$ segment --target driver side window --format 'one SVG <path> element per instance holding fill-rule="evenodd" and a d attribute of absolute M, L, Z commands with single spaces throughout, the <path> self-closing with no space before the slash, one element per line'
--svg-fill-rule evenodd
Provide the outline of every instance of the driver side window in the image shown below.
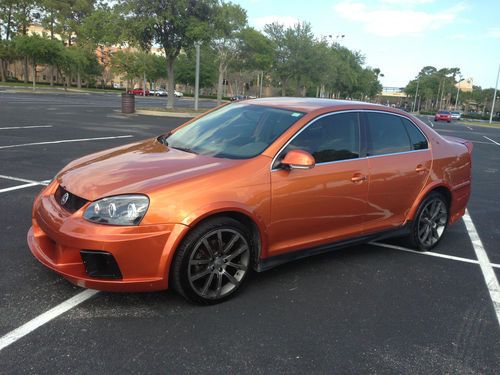
<path fill-rule="evenodd" d="M 298 149 L 306 151 L 312 154 L 317 164 L 357 158 L 359 158 L 360 153 L 359 118 L 359 114 L 354 112 L 349 112 L 345 113 L 333 114 L 321 118 L 311 124 L 295 137 L 283 151 L 279 159 L 280 160 L 285 156 L 288 151 Z"/>

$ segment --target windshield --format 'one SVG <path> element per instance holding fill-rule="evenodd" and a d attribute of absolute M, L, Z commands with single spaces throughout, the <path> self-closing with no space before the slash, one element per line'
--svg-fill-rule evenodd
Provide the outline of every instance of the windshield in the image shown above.
<path fill-rule="evenodd" d="M 257 105 L 239 103 L 225 106 L 203 117 L 180 129 L 166 138 L 165 143 L 170 147 L 199 154 L 217 157 L 235 159 L 245 159 L 259 155 L 287 129 L 305 114 L 305 113 Z"/>

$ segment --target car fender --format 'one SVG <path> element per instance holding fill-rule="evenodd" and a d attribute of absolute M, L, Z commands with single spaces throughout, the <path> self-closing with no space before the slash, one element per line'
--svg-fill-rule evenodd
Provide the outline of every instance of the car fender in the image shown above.
<path fill-rule="evenodd" d="M 417 197 L 413 205 L 410 209 L 406 218 L 405 224 L 409 221 L 413 220 L 419 207 L 421 203 L 429 193 L 435 189 L 440 188 L 444 188 L 448 190 L 452 195 L 452 187 L 444 180 L 440 180 L 438 181 L 434 181 L 430 183 L 426 184 Z"/>
<path fill-rule="evenodd" d="M 165 245 L 159 265 L 158 274 L 165 275 L 165 288 L 168 288 L 169 276 L 171 265 L 175 254 L 178 247 L 192 228 L 202 221 L 212 216 L 226 212 L 236 212 L 244 215 L 254 222 L 257 226 L 260 243 L 258 257 L 262 257 L 262 249 L 267 249 L 267 234 L 264 222 L 251 208 L 237 202 L 216 202 L 200 208 L 192 212 L 180 223 L 175 225 Z"/>
<path fill-rule="evenodd" d="M 254 208 L 238 202 L 228 201 L 222 201 L 220 202 L 213 202 L 197 209 L 186 216 L 182 223 L 184 225 L 191 227 L 193 227 L 203 220 L 212 216 L 225 212 L 236 212 L 244 215 L 254 222 L 258 229 L 262 248 L 267 248 L 263 245 L 267 244 L 266 238 L 267 229 L 266 231 L 265 219 L 260 217 L 258 213 L 256 213 Z"/>

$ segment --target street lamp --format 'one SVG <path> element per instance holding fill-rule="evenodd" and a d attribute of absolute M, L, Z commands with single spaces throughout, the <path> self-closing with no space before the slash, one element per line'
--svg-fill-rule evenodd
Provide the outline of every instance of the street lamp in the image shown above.
<path fill-rule="evenodd" d="M 199 85 L 200 65 L 200 50 L 201 42 L 197 41 L 193 44 L 195 45 L 196 53 L 196 61 L 195 82 L 195 104 L 194 108 L 196 112 L 198 110 L 199 94 Z"/>
<path fill-rule="evenodd" d="M 489 122 L 491 125 L 492 121 L 493 115 L 497 93 L 498 84 L 500 73 L 500 65 L 499 65 L 496 82 L 494 94 L 491 111 L 490 112 L 490 117 Z"/>
<path fill-rule="evenodd" d="M 457 110 L 458 101 L 460 89 L 460 82 L 463 81 L 463 78 L 461 74 L 460 73 L 460 78 L 457 84 L 457 93 L 456 100 L 455 104 L 454 109 Z"/>
<path fill-rule="evenodd" d="M 416 103 L 418 95 L 419 86 L 420 74 L 418 75 L 416 91 L 413 105 L 412 110 L 413 113 L 415 111 Z"/>

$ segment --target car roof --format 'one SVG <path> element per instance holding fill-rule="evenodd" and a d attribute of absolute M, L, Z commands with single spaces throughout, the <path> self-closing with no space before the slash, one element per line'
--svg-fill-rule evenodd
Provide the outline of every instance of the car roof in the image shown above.
<path fill-rule="evenodd" d="M 381 105 L 349 100 L 342 100 L 318 98 L 281 97 L 272 97 L 270 98 L 264 98 L 245 100 L 244 104 L 251 104 L 276 107 L 296 111 L 308 113 L 318 110 L 325 109 L 335 110 L 338 109 L 378 109 L 386 111 L 399 113 L 402 111 L 396 111 L 389 107 Z"/>

